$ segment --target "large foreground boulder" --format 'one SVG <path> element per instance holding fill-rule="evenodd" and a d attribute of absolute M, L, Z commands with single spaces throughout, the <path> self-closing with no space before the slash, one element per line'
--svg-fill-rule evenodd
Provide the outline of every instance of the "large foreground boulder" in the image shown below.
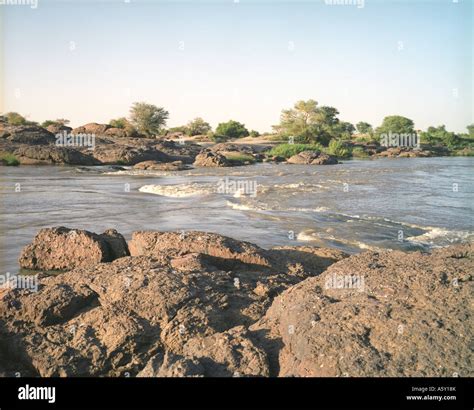
<path fill-rule="evenodd" d="M 181 161 L 175 161 L 166 163 L 162 163 L 155 161 L 144 161 L 134 165 L 134 169 L 142 170 L 157 171 L 177 171 L 189 169 L 189 166 L 187 166 Z"/>
<path fill-rule="evenodd" d="M 280 376 L 409 376 L 432 377 L 473 376 L 473 357 L 471 339 L 474 330 L 470 305 L 472 299 L 473 245 L 460 245 L 426 254 L 394 251 L 366 252 L 343 260 L 330 266 L 322 275 L 310 278 L 289 289 L 276 298 L 266 315 L 252 330 L 264 331 L 269 335 L 268 342 L 278 340 L 284 345 L 273 360 Z"/>
<path fill-rule="evenodd" d="M 18 158 L 21 164 L 35 165 L 48 164 L 58 164 L 81 165 L 86 166 L 99 165 L 101 162 L 92 157 L 91 151 L 82 152 L 76 149 L 67 147 L 60 147 L 53 145 L 29 146 L 31 145 L 21 145 L 15 150 L 15 154 Z"/>
<path fill-rule="evenodd" d="M 19 263 L 22 268 L 37 270 L 66 270 L 78 267 L 90 266 L 102 262 L 109 262 L 115 259 L 129 255 L 128 248 L 124 238 L 116 230 L 109 230 L 100 235 L 88 231 L 59 227 L 55 228 L 41 229 L 34 239 L 32 243 L 24 248 L 19 259 Z"/>
<path fill-rule="evenodd" d="M 168 155 L 152 147 L 144 146 L 126 146 L 118 144 L 109 144 L 105 145 L 99 144 L 93 152 L 94 159 L 95 158 L 103 164 L 108 165 L 118 164 L 125 165 L 133 165 L 145 161 L 169 162 L 171 159 Z"/>
<path fill-rule="evenodd" d="M 287 160 L 288 163 L 293 164 L 316 165 L 328 165 L 337 164 L 338 162 L 336 158 L 324 153 L 317 151 L 304 151 L 300 153 L 295 155 L 294 155 Z"/>

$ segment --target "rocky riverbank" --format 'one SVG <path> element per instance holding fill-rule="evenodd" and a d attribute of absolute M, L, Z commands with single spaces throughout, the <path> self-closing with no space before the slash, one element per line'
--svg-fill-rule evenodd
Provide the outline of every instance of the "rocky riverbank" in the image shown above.
<path fill-rule="evenodd" d="M 53 164 L 90 166 L 95 165 L 122 165 L 135 166 L 141 169 L 176 171 L 187 169 L 191 164 L 195 167 L 223 167 L 239 165 L 248 165 L 263 161 L 283 162 L 285 158 L 272 155 L 270 149 L 277 144 L 270 141 L 266 144 L 261 142 L 255 143 L 198 143 L 199 139 L 192 140 L 176 139 L 155 139 L 134 135 L 106 124 L 91 123 L 74 129 L 64 126 L 50 126 L 46 129 L 36 125 L 28 125 L 14 126 L 0 121 L 0 164 L 41 165 Z M 347 148 L 354 151 L 354 156 L 366 158 L 425 157 L 450 155 L 443 147 L 425 147 L 421 150 L 409 148 L 387 148 L 372 144 L 349 142 Z M 289 164 L 326 165 L 338 164 L 337 157 L 316 151 L 305 151 L 287 158 Z M 58 140 L 58 135 L 89 137 L 86 142 L 91 144 L 77 144 L 78 141 Z"/>
<path fill-rule="evenodd" d="M 100 235 L 85 231 L 61 227 L 41 230 L 31 244 L 24 249 L 20 258 L 21 266 L 40 271 L 38 292 L 17 288 L 0 290 L 0 371 L 3 375 L 46 376 L 420 376 L 472 376 L 472 324 L 470 306 L 472 292 L 473 244 L 456 245 L 427 254 L 392 251 L 366 252 L 351 257 L 337 250 L 311 247 L 282 247 L 267 249 L 212 233 L 198 232 L 135 232 L 128 244 L 118 232 L 111 229 Z M 61 273 L 50 275 L 50 269 L 61 269 Z"/>

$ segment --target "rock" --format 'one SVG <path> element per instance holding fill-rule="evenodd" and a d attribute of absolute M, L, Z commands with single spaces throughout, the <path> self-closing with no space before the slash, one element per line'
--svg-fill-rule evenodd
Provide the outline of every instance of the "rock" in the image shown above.
<path fill-rule="evenodd" d="M 277 356 L 272 356 L 273 367 L 279 369 L 279 376 L 329 376 L 452 377 L 453 373 L 472 378 L 472 353 L 469 347 L 469 335 L 473 335 L 473 323 L 470 319 L 469 302 L 472 294 L 473 244 L 454 246 L 427 254 L 392 251 L 366 252 L 352 256 L 332 265 L 321 275 L 307 279 L 290 288 L 277 297 L 263 319 L 257 324 L 251 327 L 252 331 L 265 331 L 269 336 L 266 341 L 279 340 L 284 344 Z"/>
<path fill-rule="evenodd" d="M 93 158 L 90 154 L 84 153 L 73 148 L 65 147 L 58 147 L 54 145 L 38 146 L 21 145 L 16 149 L 15 154 L 18 158 L 21 164 L 58 164 L 81 165 L 85 166 L 98 165 L 101 163 Z"/>
<path fill-rule="evenodd" d="M 195 158 L 194 166 L 199 167 L 226 167 L 232 165 L 223 155 L 206 150 L 202 150 Z"/>
<path fill-rule="evenodd" d="M 47 130 L 48 131 L 54 135 L 65 132 L 68 134 L 70 134 L 72 130 L 72 128 L 68 126 L 60 124 L 51 124 L 46 128 Z"/>
<path fill-rule="evenodd" d="M 137 169 L 146 170 L 169 171 L 178 171 L 182 170 L 189 169 L 189 167 L 183 164 L 182 161 L 176 161 L 168 163 L 160 163 L 156 161 L 144 161 L 137 164 L 132 168 Z"/>
<path fill-rule="evenodd" d="M 113 127 L 107 124 L 89 123 L 88 124 L 75 128 L 72 131 L 73 134 L 93 134 L 97 136 L 104 135 L 105 135 L 107 130 Z"/>
<path fill-rule="evenodd" d="M 132 233 L 132 239 L 129 243 L 130 252 L 132 256 L 159 256 L 164 254 L 170 256 L 180 256 L 191 253 L 200 253 L 211 256 L 215 258 L 214 262 L 224 269 L 230 269 L 240 263 L 252 265 L 271 267 L 271 262 L 266 251 L 251 243 L 235 240 L 231 238 L 216 234 L 196 231 L 180 233 L 181 232 L 158 232 L 142 231 Z"/>
<path fill-rule="evenodd" d="M 0 126 L 0 132 L 1 138 L 3 138 L 10 143 L 19 144 L 25 144 L 37 146 L 38 145 L 45 145 L 53 143 L 56 141 L 54 134 L 39 126 L 33 125 L 11 126 Z"/>
<path fill-rule="evenodd" d="M 204 368 L 197 359 L 193 359 L 185 358 L 179 355 L 174 354 L 171 352 L 166 352 L 164 356 L 162 354 L 158 354 L 149 360 L 147 364 L 137 375 L 137 377 L 203 377 L 205 372 Z"/>
<path fill-rule="evenodd" d="M 144 146 L 136 147 L 115 144 L 113 145 L 99 146 L 94 150 L 93 154 L 96 159 L 102 163 L 108 165 L 112 164 L 133 165 L 145 161 L 152 161 L 167 162 L 172 159 L 166 154 L 151 147 Z"/>
<path fill-rule="evenodd" d="M 32 244 L 25 247 L 22 252 L 19 261 L 21 268 L 37 270 L 66 270 L 78 267 L 90 266 L 102 262 L 108 262 L 129 254 L 125 239 L 116 230 L 109 230 L 101 235 L 82 230 L 76 230 L 63 227 L 41 229 L 34 239 Z"/>
<path fill-rule="evenodd" d="M 320 165 L 328 165 L 337 164 L 338 162 L 336 158 L 326 154 L 316 151 L 305 151 L 298 154 L 294 155 L 287 160 L 287 163 L 294 164 Z"/>

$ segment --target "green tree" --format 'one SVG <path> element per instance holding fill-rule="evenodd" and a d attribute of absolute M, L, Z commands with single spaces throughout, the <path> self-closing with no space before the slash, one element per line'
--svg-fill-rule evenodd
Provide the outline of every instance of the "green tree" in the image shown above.
<path fill-rule="evenodd" d="M 395 115 L 385 117 L 381 125 L 375 131 L 377 137 L 379 138 L 383 135 L 396 134 L 415 134 L 414 126 L 414 122 L 410 119 L 402 116 Z"/>
<path fill-rule="evenodd" d="M 280 124 L 273 127 L 280 136 L 294 136 L 297 142 L 312 143 L 316 142 L 325 145 L 329 144 L 330 139 L 341 135 L 341 129 L 339 127 L 340 122 L 337 116 L 339 113 L 335 107 L 323 106 L 319 107 L 317 101 L 311 99 L 306 101 L 298 101 L 292 109 L 283 110 L 280 117 Z"/>
<path fill-rule="evenodd" d="M 356 124 L 357 131 L 361 134 L 369 134 L 369 135 L 373 133 L 373 130 L 372 125 L 366 122 L 361 121 Z"/>
<path fill-rule="evenodd" d="M 166 122 L 169 117 L 169 112 L 162 107 L 158 107 L 154 105 L 141 102 L 135 102 L 130 109 L 130 119 L 133 126 L 140 132 L 149 137 L 153 136 L 159 133 L 162 128 L 166 125 Z"/>
<path fill-rule="evenodd" d="M 120 117 L 120 118 L 110 120 L 108 124 L 114 128 L 125 129 L 126 127 L 131 125 L 129 121 L 124 117 Z"/>
<path fill-rule="evenodd" d="M 251 130 L 249 135 L 254 138 L 256 138 L 260 136 L 260 133 L 259 132 L 255 130 Z"/>
<path fill-rule="evenodd" d="M 197 135 L 204 135 L 211 131 L 213 129 L 212 128 L 209 123 L 205 122 L 202 118 L 198 117 L 188 123 L 186 127 L 188 135 L 192 136 Z"/>
<path fill-rule="evenodd" d="M 233 139 L 245 137 L 249 135 L 249 133 L 244 124 L 238 122 L 231 119 L 229 122 L 223 123 L 218 124 L 216 131 L 216 136 L 222 136 L 229 139 Z"/>
<path fill-rule="evenodd" d="M 471 124 L 466 127 L 468 130 L 468 137 L 472 139 L 474 139 L 474 124 Z"/>

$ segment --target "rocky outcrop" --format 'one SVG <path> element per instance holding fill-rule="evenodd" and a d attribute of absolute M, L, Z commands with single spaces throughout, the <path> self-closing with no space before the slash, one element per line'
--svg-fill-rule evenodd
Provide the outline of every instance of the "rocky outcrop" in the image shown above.
<path fill-rule="evenodd" d="M 432 152 L 428 150 L 424 150 L 414 149 L 407 147 L 392 147 L 387 149 L 376 154 L 377 157 L 397 157 L 401 158 L 406 157 L 429 157 L 433 156 Z"/>
<path fill-rule="evenodd" d="M 197 155 L 195 159 L 194 166 L 199 167 L 224 167 L 231 166 L 231 163 L 227 160 L 225 156 L 217 153 L 215 153 L 206 149 L 202 151 Z"/>
<path fill-rule="evenodd" d="M 47 130 L 48 131 L 54 135 L 61 133 L 65 133 L 64 132 L 68 134 L 71 133 L 72 129 L 71 127 L 61 124 L 51 124 L 46 128 Z"/>
<path fill-rule="evenodd" d="M 127 165 L 133 165 L 145 161 L 150 161 L 167 162 L 171 160 L 169 156 L 153 147 L 141 146 L 137 147 L 117 145 L 101 145 L 97 146 L 93 153 L 95 159 L 106 165 L 116 164 Z"/>
<path fill-rule="evenodd" d="M 54 134 L 39 126 L 34 125 L 8 126 L 0 125 L 0 137 L 12 144 L 24 144 L 33 145 L 33 146 L 50 144 L 56 141 Z"/>
<path fill-rule="evenodd" d="M 69 252 L 70 259 L 81 261 L 74 269 L 53 276 L 41 275 L 37 292 L 19 288 L 0 291 L 0 344 L 1 372 L 8 376 L 20 371 L 23 376 L 140 376 L 148 377 L 313 376 L 451 376 L 455 373 L 472 377 L 472 354 L 469 348 L 469 337 L 473 330 L 469 305 L 472 291 L 473 245 L 459 245 L 426 254 L 391 251 L 367 252 L 349 257 L 335 250 L 306 247 L 280 247 L 269 250 L 215 234 L 199 232 L 136 232 L 129 245 L 133 256 L 123 256 L 126 251 L 123 239 L 115 230 L 99 235 L 75 230 L 95 260 L 92 264 L 83 263 L 86 252 L 70 253 L 76 243 L 69 228 L 41 230 L 28 253 L 39 265 L 41 260 L 65 265 L 59 256 Z M 97 261 L 105 253 L 104 248 L 119 258 L 107 263 Z"/>
<path fill-rule="evenodd" d="M 48 164 L 64 164 L 90 166 L 93 165 L 98 165 L 101 163 L 91 155 L 92 151 L 88 151 L 82 152 L 76 149 L 67 147 L 60 147 L 53 145 L 29 146 L 31 145 L 20 145 L 14 152 L 21 164 L 35 165 Z"/>
<path fill-rule="evenodd" d="M 97 136 L 105 135 L 107 130 L 113 127 L 107 124 L 89 123 L 82 126 L 73 129 L 72 132 L 74 134 L 93 134 Z"/>
<path fill-rule="evenodd" d="M 154 257 L 164 254 L 178 257 L 184 255 L 192 253 L 201 253 L 215 258 L 214 263 L 222 266 L 223 269 L 230 269 L 238 263 L 267 267 L 271 266 L 271 262 L 269 258 L 268 252 L 251 243 L 240 241 L 220 235 L 212 233 L 191 231 L 192 232 L 161 232 L 141 231 L 143 232 L 133 232 L 132 239 L 129 243 L 130 254 L 133 256 L 145 256 Z"/>
<path fill-rule="evenodd" d="M 160 163 L 156 161 L 144 161 L 137 164 L 132 168 L 141 170 L 164 171 L 178 171 L 182 170 L 189 169 L 189 166 L 184 165 L 181 161 L 177 161 L 166 163 Z"/>
<path fill-rule="evenodd" d="M 128 248 L 124 238 L 116 230 L 109 230 L 100 235 L 83 230 L 79 230 L 62 227 L 56 228 L 41 229 L 34 239 L 32 243 L 24 248 L 19 259 L 19 263 L 22 268 L 37 270 L 64 270 L 93 265 L 102 262 L 109 262 L 115 259 L 129 255 Z"/>
<path fill-rule="evenodd" d="M 443 376 L 472 376 L 472 353 L 468 340 L 474 329 L 469 305 L 472 292 L 473 244 L 455 246 L 427 254 L 393 251 L 367 252 L 352 256 L 330 266 L 322 275 L 305 280 L 284 292 L 276 298 L 266 315 L 252 330 L 269 334 L 267 342 L 278 339 L 283 345 L 273 360 L 280 376 Z"/>
<path fill-rule="evenodd" d="M 287 163 L 294 164 L 317 165 L 328 165 L 337 164 L 338 162 L 336 158 L 324 153 L 316 151 L 305 151 L 290 157 L 287 161 Z"/>

